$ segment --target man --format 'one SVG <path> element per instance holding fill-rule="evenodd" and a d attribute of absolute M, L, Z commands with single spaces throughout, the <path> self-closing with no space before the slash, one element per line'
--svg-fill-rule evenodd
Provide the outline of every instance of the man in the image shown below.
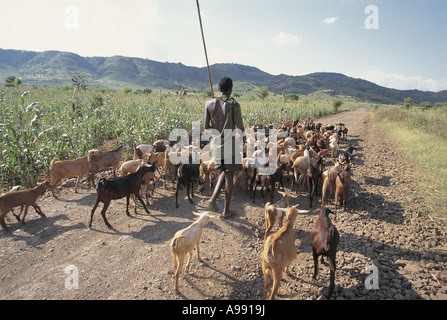
<path fill-rule="evenodd" d="M 242 165 L 237 154 L 236 142 L 233 136 L 233 130 L 237 128 L 243 132 L 244 130 L 240 106 L 231 96 L 233 85 L 233 81 L 227 77 L 223 77 L 218 81 L 218 86 L 221 96 L 206 103 L 205 112 L 205 129 L 215 129 L 222 135 L 218 139 L 217 143 L 218 147 L 213 149 L 213 160 L 215 158 L 216 168 L 222 172 L 219 177 L 213 193 L 211 197 L 207 202 L 209 209 L 217 212 L 216 202 L 225 181 L 225 193 L 223 217 L 228 218 L 234 215 L 234 212 L 230 211 L 230 206 L 233 190 L 233 184 L 234 172 L 242 170 Z M 232 133 L 225 138 L 224 132 Z M 228 137 L 232 143 L 228 144 L 223 141 L 228 142 Z"/>

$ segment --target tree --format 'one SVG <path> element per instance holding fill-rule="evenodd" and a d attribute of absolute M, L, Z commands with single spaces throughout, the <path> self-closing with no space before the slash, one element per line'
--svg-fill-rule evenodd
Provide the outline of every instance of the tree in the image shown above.
<path fill-rule="evenodd" d="M 22 84 L 22 83 L 21 79 L 14 76 L 8 76 L 10 77 L 6 78 L 4 86 L 5 85 L 7 87 L 17 87 Z"/>
<path fill-rule="evenodd" d="M 73 111 L 75 111 L 76 107 L 75 103 L 74 103 L 76 99 L 76 94 L 77 94 L 79 89 L 85 90 L 84 91 L 85 94 L 87 90 L 87 82 L 85 82 L 85 74 L 84 72 L 82 73 L 72 77 L 71 80 L 73 83 L 73 104 L 72 102 Z"/>
<path fill-rule="evenodd" d="M 269 90 L 267 86 L 264 86 L 260 88 L 258 95 L 261 99 L 262 100 L 264 100 L 269 94 Z"/>
<path fill-rule="evenodd" d="M 422 102 L 420 105 L 423 110 L 426 110 L 433 107 L 433 104 L 430 102 Z"/>
<path fill-rule="evenodd" d="M 404 103 L 403 107 L 406 109 L 411 109 L 409 108 L 413 107 L 413 99 L 411 97 L 407 97 L 404 101 Z"/>
<path fill-rule="evenodd" d="M 339 108 L 343 103 L 342 101 L 338 100 L 337 100 L 333 102 L 333 109 L 334 113 L 337 113 Z"/>
<path fill-rule="evenodd" d="M 77 92 L 80 89 L 84 90 L 84 94 L 88 88 L 88 86 L 85 80 L 85 73 L 81 73 L 81 74 L 72 77 L 73 87 L 73 100 L 72 107 L 74 112 L 75 110 L 75 104 L 74 102 L 76 98 Z"/>

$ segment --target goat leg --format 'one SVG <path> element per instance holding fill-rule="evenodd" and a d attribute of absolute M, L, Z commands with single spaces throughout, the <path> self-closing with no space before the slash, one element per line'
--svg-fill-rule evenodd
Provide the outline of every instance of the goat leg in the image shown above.
<path fill-rule="evenodd" d="M 330 269 L 330 281 L 329 292 L 327 297 L 328 301 L 330 299 L 334 289 L 335 285 L 335 272 L 336 266 L 335 261 L 335 257 L 330 257 L 328 258 Z"/>
<path fill-rule="evenodd" d="M 101 215 L 106 225 L 109 229 L 113 229 L 113 227 L 111 226 L 106 218 L 106 215 L 105 214 L 107 209 L 110 204 L 110 200 L 105 202 L 104 201 L 104 206 L 101 212 Z"/>
<path fill-rule="evenodd" d="M 192 196 L 193 194 L 193 190 L 190 189 L 192 189 L 193 189 L 193 186 L 192 187 L 190 186 L 194 184 L 193 183 L 192 181 L 188 181 L 186 184 L 187 190 L 187 195 L 189 202 L 193 204 L 194 203 L 190 196 L 190 192 L 191 190 Z"/>
<path fill-rule="evenodd" d="M 1 227 L 5 230 L 8 230 L 8 228 L 6 224 L 4 219 L 4 215 L 1 215 L 0 219 L 0 223 Z"/>
<path fill-rule="evenodd" d="M 130 194 L 126 196 L 126 214 L 127 216 L 131 216 L 129 212 L 128 206 L 129 208 L 129 202 Z M 136 202 L 134 199 L 135 209 L 135 214 L 136 212 Z"/>
<path fill-rule="evenodd" d="M 319 271 L 318 273 L 318 255 L 315 249 L 316 248 L 313 248 L 313 252 L 314 268 L 314 273 L 312 279 L 315 280 L 317 279 Z"/>
<path fill-rule="evenodd" d="M 135 195 L 140 202 L 143 206 L 147 214 L 149 215 L 150 213 L 147 208 L 144 202 L 139 193 L 136 193 Z"/>
<path fill-rule="evenodd" d="M 46 216 L 42 211 L 40 207 L 35 203 L 31 205 L 33 206 L 33 207 L 38 214 L 42 217 L 46 217 Z"/>
<path fill-rule="evenodd" d="M 177 182 L 176 195 L 176 208 L 179 208 L 178 201 L 178 194 L 180 186 L 180 178 Z"/>
<path fill-rule="evenodd" d="M 22 218 L 22 225 L 25 225 L 25 218 L 27 214 L 29 206 L 30 205 L 26 205 L 25 208 L 24 214 Z"/>
<path fill-rule="evenodd" d="M 91 216 L 90 221 L 88 226 L 90 230 L 91 229 L 93 217 L 95 211 L 100 201 L 99 197 L 97 194 L 96 201 L 93 208 L 91 212 Z"/>

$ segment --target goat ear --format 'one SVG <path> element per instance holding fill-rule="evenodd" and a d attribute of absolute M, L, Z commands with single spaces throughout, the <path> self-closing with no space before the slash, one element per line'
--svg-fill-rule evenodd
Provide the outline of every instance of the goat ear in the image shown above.
<path fill-rule="evenodd" d="M 298 204 L 292 207 L 296 209 L 299 205 L 300 204 Z"/>

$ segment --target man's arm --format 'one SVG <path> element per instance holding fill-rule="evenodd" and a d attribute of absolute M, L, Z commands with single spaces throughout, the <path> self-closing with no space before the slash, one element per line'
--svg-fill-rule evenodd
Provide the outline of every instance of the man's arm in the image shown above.
<path fill-rule="evenodd" d="M 245 130 L 243 124 L 242 116 L 241 111 L 241 109 L 239 104 L 237 104 L 234 108 L 234 120 L 236 127 L 242 131 L 243 133 Z"/>
<path fill-rule="evenodd" d="M 205 108 L 205 120 L 204 129 L 208 129 L 211 128 L 210 121 L 211 123 L 210 113 L 209 115 L 208 107 L 208 103 L 207 101 Z"/>

